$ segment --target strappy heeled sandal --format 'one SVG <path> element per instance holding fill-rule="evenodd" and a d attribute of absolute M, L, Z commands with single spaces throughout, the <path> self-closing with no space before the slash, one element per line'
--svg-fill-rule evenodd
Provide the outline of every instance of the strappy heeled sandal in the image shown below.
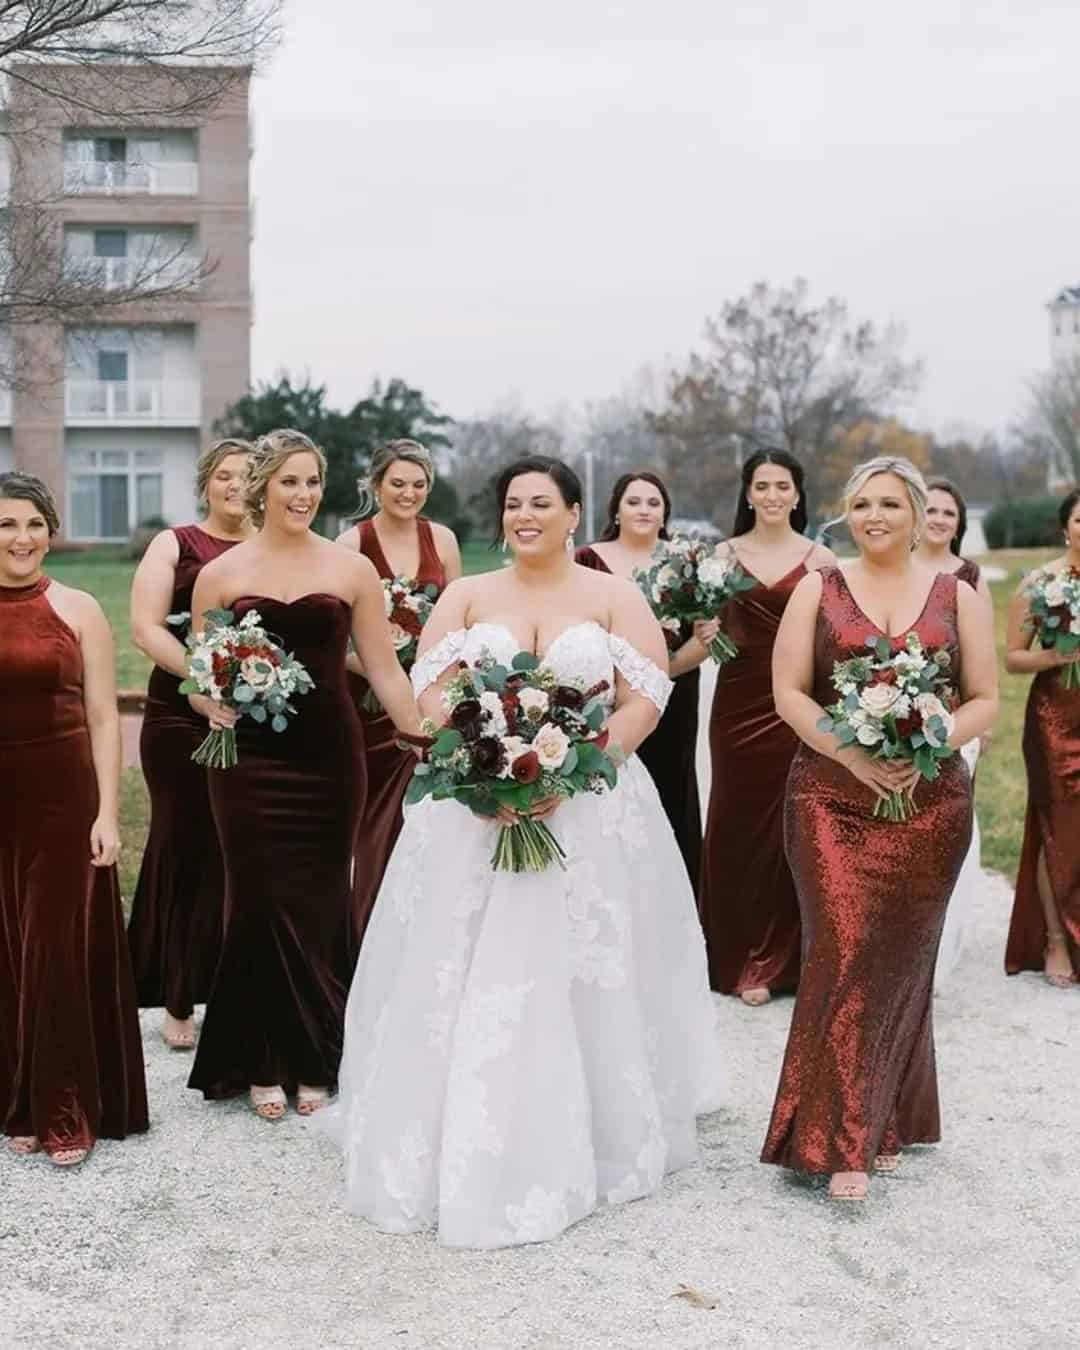
<path fill-rule="evenodd" d="M 771 1001 L 771 993 L 767 987 L 747 988 L 741 992 L 740 997 L 743 1003 L 748 1006 L 755 1007 L 763 1006 Z"/>
<path fill-rule="evenodd" d="M 874 1158 L 872 1166 L 874 1172 L 884 1174 L 894 1174 L 900 1169 L 902 1154 L 880 1154 Z"/>
<path fill-rule="evenodd" d="M 89 1157 L 90 1149 L 85 1147 L 70 1147 L 45 1152 L 49 1162 L 55 1166 L 65 1168 L 77 1166 L 84 1162 Z"/>
<path fill-rule="evenodd" d="M 195 1048 L 195 1032 L 193 1018 L 183 1019 L 174 1018 L 171 1014 L 166 1014 L 162 1032 L 162 1039 L 168 1048 L 174 1051 L 189 1051 Z M 170 1022 L 173 1028 L 184 1028 L 181 1030 L 170 1030 Z"/>
<path fill-rule="evenodd" d="M 325 1107 L 329 1101 L 329 1091 L 325 1088 L 298 1086 L 296 1101 L 296 1110 L 299 1115 L 310 1116 Z"/>
<path fill-rule="evenodd" d="M 277 1122 L 284 1118 L 287 1105 L 286 1094 L 281 1086 L 260 1087 L 253 1085 L 249 1089 L 249 1099 L 253 1110 L 260 1119 L 270 1122 Z"/>
<path fill-rule="evenodd" d="M 850 1202 L 864 1202 L 867 1198 L 870 1177 L 864 1173 L 838 1173 L 832 1175 L 829 1182 L 828 1195 L 830 1200 Z"/>
<path fill-rule="evenodd" d="M 6 1141 L 8 1150 L 16 1155 L 27 1156 L 40 1152 L 42 1147 L 37 1136 L 11 1136 Z"/>
<path fill-rule="evenodd" d="M 1077 983 L 1077 976 L 1074 970 L 1070 969 L 1069 973 L 1051 973 L 1043 969 L 1043 979 L 1052 987 L 1060 989 L 1070 988 Z M 1044 950 L 1044 967 L 1046 960 L 1050 957 L 1051 948 L 1058 948 L 1063 950 L 1071 965 L 1071 960 L 1065 935 L 1063 932 L 1060 936 L 1048 938 Z"/>

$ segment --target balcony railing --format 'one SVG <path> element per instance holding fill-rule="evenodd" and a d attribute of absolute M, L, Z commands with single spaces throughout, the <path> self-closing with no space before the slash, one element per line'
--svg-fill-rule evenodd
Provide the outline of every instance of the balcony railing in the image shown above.
<path fill-rule="evenodd" d="M 153 290 L 196 287 L 199 280 L 199 259 L 173 256 L 157 264 L 152 259 L 127 257 L 100 257 L 81 255 L 68 255 L 68 274 L 81 284 L 96 285 L 109 290 L 136 288 L 143 290 Z"/>
<path fill-rule="evenodd" d="M 185 425 L 197 425 L 201 419 L 200 388 L 198 381 L 150 380 L 116 381 L 97 381 L 68 379 L 65 388 L 66 420 L 70 423 L 115 423 L 119 422 Z"/>
<path fill-rule="evenodd" d="M 189 162 L 67 161 L 64 165 L 64 190 L 68 193 L 144 194 L 153 195 L 195 195 L 198 191 L 198 164 Z"/>

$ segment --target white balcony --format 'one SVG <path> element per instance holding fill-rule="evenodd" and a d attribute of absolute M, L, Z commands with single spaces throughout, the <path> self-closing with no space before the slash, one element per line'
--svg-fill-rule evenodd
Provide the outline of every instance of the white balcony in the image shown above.
<path fill-rule="evenodd" d="M 201 420 L 200 387 L 198 381 L 154 380 L 91 380 L 67 379 L 65 387 L 65 411 L 67 425 L 152 425 L 197 426 Z"/>
<path fill-rule="evenodd" d="M 144 195 L 196 195 L 198 191 L 198 164 L 193 162 L 89 161 L 75 160 L 64 163 L 64 192 L 74 194 Z"/>
<path fill-rule="evenodd" d="M 11 390 L 0 386 L 0 426 L 7 426 L 11 424 L 12 408 L 12 401 Z"/>
<path fill-rule="evenodd" d="M 69 255 L 68 264 L 71 277 L 84 284 L 97 285 L 108 290 L 120 290 L 136 287 L 140 290 L 153 291 L 163 289 L 196 288 L 198 284 L 199 259 L 195 257 L 171 257 L 157 264 L 152 259 L 127 257 L 102 257 Z"/>

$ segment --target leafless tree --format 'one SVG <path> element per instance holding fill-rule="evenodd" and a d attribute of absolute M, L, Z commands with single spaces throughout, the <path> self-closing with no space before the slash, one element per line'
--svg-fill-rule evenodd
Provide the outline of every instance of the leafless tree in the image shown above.
<path fill-rule="evenodd" d="M 1033 382 L 1030 406 L 1019 428 L 1021 435 L 1029 442 L 1041 444 L 1059 478 L 1070 483 L 1080 482 L 1080 354 L 1057 363 Z"/>
<path fill-rule="evenodd" d="M 479 528 L 493 531 L 498 524 L 493 485 L 498 471 L 516 459 L 531 455 L 562 456 L 565 440 L 564 429 L 551 422 L 544 422 L 512 405 L 497 410 L 487 417 L 456 422 L 448 432 L 451 443 L 448 453 L 451 476 L 462 506 Z"/>

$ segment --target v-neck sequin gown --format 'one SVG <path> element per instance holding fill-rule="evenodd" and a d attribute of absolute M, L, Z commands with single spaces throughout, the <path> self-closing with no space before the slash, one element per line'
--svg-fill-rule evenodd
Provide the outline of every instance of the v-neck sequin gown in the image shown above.
<path fill-rule="evenodd" d="M 762 1160 L 810 1173 L 867 1172 L 877 1153 L 894 1153 L 904 1145 L 938 1141 L 940 1125 L 932 1024 L 932 981 L 946 908 L 971 838 L 972 801 L 969 771 L 959 753 L 942 762 L 939 777 L 916 787 L 917 816 L 902 824 L 872 817 L 874 794 L 840 764 L 801 744 L 791 766 L 785 809 L 785 843 L 798 894 L 803 928 L 803 968 L 782 1071 Z M 813 697 L 824 707 L 836 700 L 830 680 L 834 663 L 865 651 L 866 637 L 882 635 L 856 604 L 838 567 L 824 568 L 815 637 Z M 960 658 L 954 575 L 936 576 L 922 613 L 911 627 L 928 650 L 946 649 L 958 675 Z"/>

